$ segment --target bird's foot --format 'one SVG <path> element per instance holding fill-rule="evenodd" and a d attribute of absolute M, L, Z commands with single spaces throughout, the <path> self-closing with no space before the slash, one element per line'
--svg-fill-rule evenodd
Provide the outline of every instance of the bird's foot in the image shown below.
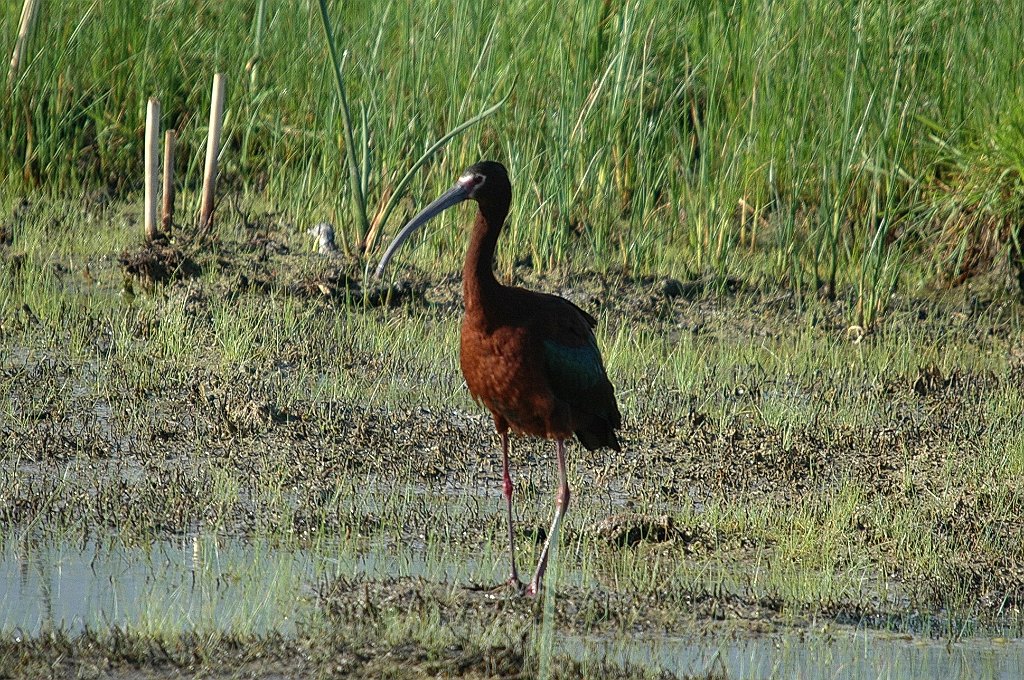
<path fill-rule="evenodd" d="M 524 594 L 527 589 L 526 584 L 519 580 L 518 576 L 512 576 L 507 580 L 492 586 L 478 585 L 465 586 L 466 590 L 489 593 L 497 593 L 505 589 L 510 588 L 520 595 Z"/>
<path fill-rule="evenodd" d="M 497 590 L 503 588 L 511 588 L 515 590 L 517 594 L 523 594 L 526 589 L 526 585 L 520 580 L 516 574 L 513 574 L 508 580 L 492 589 Z"/>

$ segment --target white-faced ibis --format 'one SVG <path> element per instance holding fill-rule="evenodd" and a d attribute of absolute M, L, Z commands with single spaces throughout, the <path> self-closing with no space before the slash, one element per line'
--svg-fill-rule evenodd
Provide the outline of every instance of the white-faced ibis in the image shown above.
<path fill-rule="evenodd" d="M 490 410 L 502 444 L 503 480 L 508 519 L 512 585 L 523 588 L 516 570 L 512 502 L 513 485 L 509 471 L 509 430 L 555 441 L 559 483 L 555 516 L 527 592 L 538 594 L 552 547 L 571 497 L 566 476 L 565 441 L 575 435 L 588 451 L 604 447 L 620 450 L 615 431 L 622 421 L 593 331 L 596 318 L 561 297 L 498 284 L 492 269 L 495 247 L 511 203 L 511 185 L 504 165 L 491 161 L 481 161 L 465 171 L 454 186 L 412 219 L 389 246 L 376 271 L 379 276 L 399 247 L 417 229 L 448 208 L 471 198 L 477 202 L 478 210 L 463 271 L 465 313 L 461 333 L 461 367 L 471 395 Z"/>

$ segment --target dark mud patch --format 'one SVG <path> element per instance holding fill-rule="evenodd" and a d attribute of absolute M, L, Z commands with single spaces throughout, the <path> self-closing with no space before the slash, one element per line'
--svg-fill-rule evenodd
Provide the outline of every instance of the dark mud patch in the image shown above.
<path fill-rule="evenodd" d="M 338 269 L 329 269 L 318 275 L 288 284 L 284 291 L 293 296 L 305 299 L 316 299 L 355 306 L 380 307 L 396 308 L 407 305 L 418 306 L 425 304 L 425 294 L 428 287 L 424 281 L 418 283 L 406 280 L 390 283 L 384 283 L 371 279 L 364 288 L 363 282 L 350 274 Z"/>
<path fill-rule="evenodd" d="M 609 516 L 596 525 L 593 531 L 598 537 L 614 546 L 625 547 L 633 547 L 643 542 L 661 543 L 680 538 L 688 545 L 698 539 L 695 533 L 678 527 L 672 517 L 668 515 L 649 516 L 636 513 L 626 513 Z"/>
<path fill-rule="evenodd" d="M 194 293 L 199 275 L 209 272 L 214 274 L 211 282 L 202 284 L 201 296 L 234 298 L 243 295 L 286 295 L 313 303 L 343 304 L 354 307 L 393 307 L 426 305 L 425 293 L 431 284 L 425 280 L 379 281 L 368 275 L 363 262 L 336 252 L 324 254 L 310 252 L 296 241 L 299 237 L 291 233 L 292 226 L 275 213 L 265 213 L 254 216 L 242 215 L 241 223 L 215 232 L 190 237 L 181 233 L 173 238 L 160 234 L 153 242 L 125 250 L 117 259 L 121 273 L 147 285 L 161 285 L 163 293 L 173 296 L 175 288 L 182 287 Z M 112 278 L 105 263 L 99 262 L 89 272 L 98 279 Z"/>
<path fill-rule="evenodd" d="M 174 281 L 194 278 L 202 274 L 202 267 L 183 250 L 161 237 L 136 249 L 128 249 L 120 256 L 119 261 L 126 274 L 136 278 L 147 284 L 162 284 Z"/>

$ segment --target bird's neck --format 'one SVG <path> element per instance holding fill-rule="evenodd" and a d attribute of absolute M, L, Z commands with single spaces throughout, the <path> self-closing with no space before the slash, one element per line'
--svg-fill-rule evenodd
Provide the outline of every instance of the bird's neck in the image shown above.
<path fill-rule="evenodd" d="M 488 309 L 487 301 L 500 293 L 502 287 L 495 278 L 493 271 L 493 262 L 496 245 L 507 211 L 481 206 L 477 214 L 464 266 L 463 277 L 464 294 L 467 311 Z"/>

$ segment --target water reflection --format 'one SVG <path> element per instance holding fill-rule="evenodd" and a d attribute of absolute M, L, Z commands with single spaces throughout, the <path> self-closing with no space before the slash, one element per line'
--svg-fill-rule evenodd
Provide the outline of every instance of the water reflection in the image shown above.
<path fill-rule="evenodd" d="M 0 633 L 32 636 L 56 629 L 71 633 L 117 626 L 143 633 L 171 633 L 183 630 L 214 630 L 241 635 L 274 631 L 294 635 L 297 623 L 317 613 L 312 587 L 335 575 L 381 579 L 388 576 L 421 576 L 432 581 L 459 582 L 497 580 L 504 565 L 489 554 L 467 559 L 419 546 L 381 543 L 331 544 L 305 550 L 208 534 L 195 535 L 132 546 L 112 537 L 75 544 L 57 541 L 11 541 L 0 550 Z M 605 661 L 699 677 L 715 673 L 730 678 L 987 678 L 1007 680 L 1024 677 L 1024 641 L 971 640 L 950 644 L 935 640 L 888 635 L 836 625 L 825 635 L 798 633 L 752 635 L 747 629 L 715 625 L 684 636 L 621 634 L 606 636 L 557 636 L 559 648 L 586 664 Z M 577 581 L 580 575 L 567 570 L 559 576 L 566 583 Z"/>
<path fill-rule="evenodd" d="M 175 540 L 160 540 L 141 545 L 127 545 L 117 540 L 91 540 L 75 545 L 63 542 L 33 541 L 6 544 L 0 554 L 0 630 L 19 630 L 30 636 L 55 629 L 77 634 L 87 627 L 119 626 L 151 631 L 210 628 L 240 633 L 273 631 L 292 632 L 297 614 L 303 606 L 314 570 L 313 560 L 303 551 L 287 550 L 234 539 L 198 534 Z"/>
<path fill-rule="evenodd" d="M 616 664 L 628 663 L 647 668 L 660 668 L 681 676 L 741 678 L 755 680 L 780 678 L 793 679 L 905 679 L 918 678 L 1015 680 L 1024 677 L 1024 641 L 995 642 L 979 639 L 950 644 L 942 642 L 880 635 L 869 631 L 838 631 L 823 637 L 790 633 L 754 636 L 732 633 L 719 627 L 713 634 L 686 637 L 652 636 L 606 639 L 571 637 L 564 640 L 568 653 L 579 658 L 604 658 Z"/>

